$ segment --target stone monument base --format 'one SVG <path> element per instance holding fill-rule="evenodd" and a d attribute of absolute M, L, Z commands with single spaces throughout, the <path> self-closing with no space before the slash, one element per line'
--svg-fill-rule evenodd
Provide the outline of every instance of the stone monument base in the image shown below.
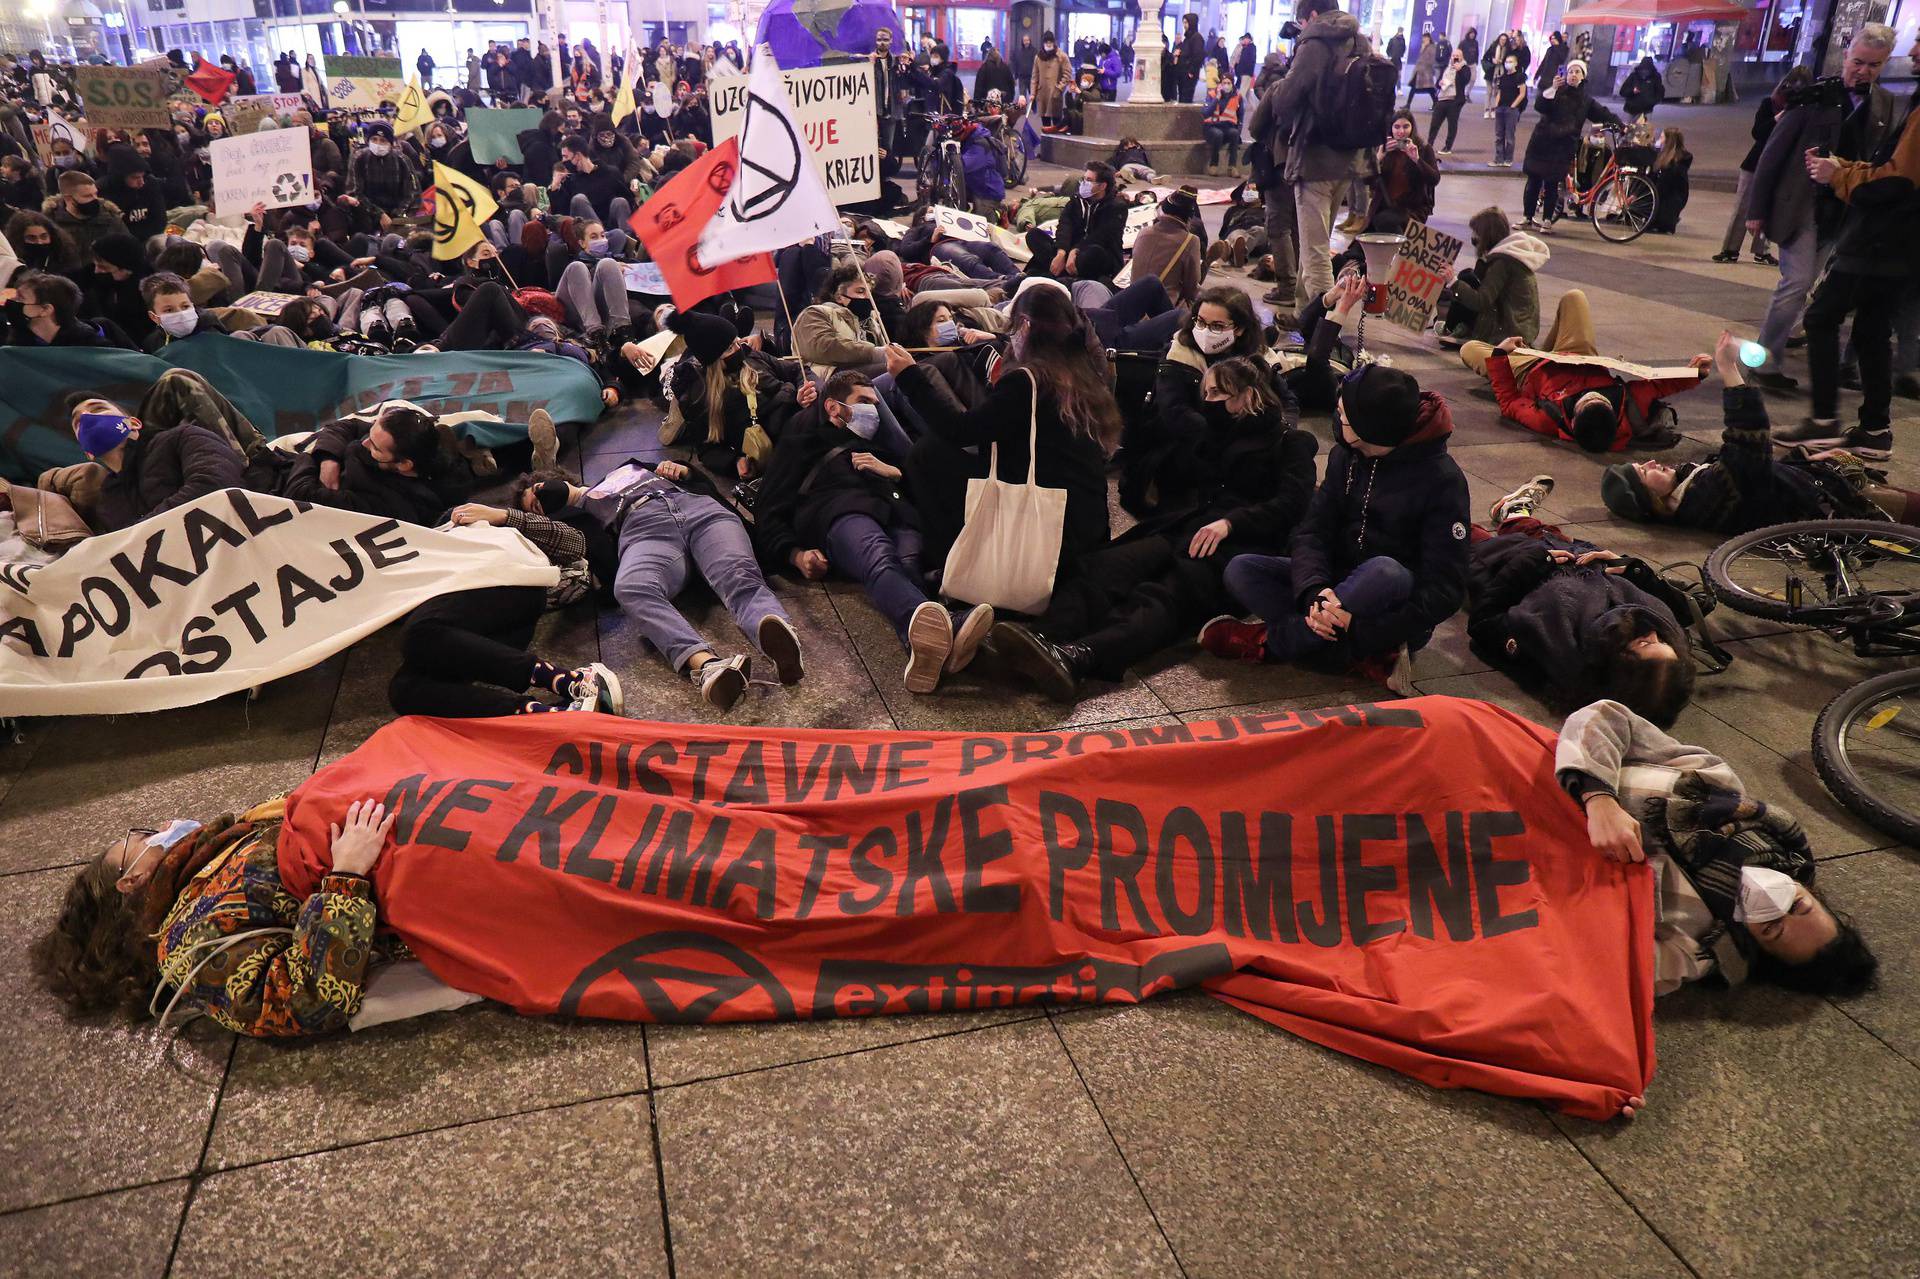
<path fill-rule="evenodd" d="M 1062 134 L 1048 135 L 1043 139 L 1042 158 L 1073 169 L 1094 161 L 1108 161 L 1122 137 L 1136 137 L 1147 149 L 1154 170 L 1166 175 L 1204 175 L 1206 167 L 1206 150 L 1202 125 L 1204 110 L 1200 105 L 1184 103 L 1137 104 L 1131 103 L 1092 103 L 1085 108 L 1085 135 L 1075 136 Z"/>

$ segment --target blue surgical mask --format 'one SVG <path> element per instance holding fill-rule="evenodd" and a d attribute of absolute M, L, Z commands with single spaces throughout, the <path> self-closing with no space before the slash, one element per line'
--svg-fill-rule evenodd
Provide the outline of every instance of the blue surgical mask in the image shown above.
<path fill-rule="evenodd" d="M 956 345 L 960 339 L 960 330 L 957 322 L 950 320 L 938 322 L 935 329 L 936 340 L 942 345 Z"/>
<path fill-rule="evenodd" d="M 877 432 L 880 420 L 877 405 L 872 403 L 861 403 L 848 406 L 851 415 L 846 428 L 863 439 L 871 440 Z"/>
<path fill-rule="evenodd" d="M 598 257 L 606 257 L 610 250 L 609 241 L 604 238 L 597 238 L 587 242 L 587 251 L 592 255 Z"/>
<path fill-rule="evenodd" d="M 1082 179 L 1078 185 L 1077 193 L 1080 198 L 1084 199 L 1088 199 L 1092 198 L 1093 192 L 1093 183 L 1088 180 Z"/>

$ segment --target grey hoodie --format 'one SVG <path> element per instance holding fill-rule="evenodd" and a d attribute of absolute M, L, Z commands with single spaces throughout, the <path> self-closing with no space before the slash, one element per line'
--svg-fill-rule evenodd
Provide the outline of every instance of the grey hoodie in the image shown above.
<path fill-rule="evenodd" d="M 1256 109 L 1250 126 L 1253 138 L 1266 140 L 1276 167 L 1288 180 L 1298 182 L 1346 179 L 1361 173 L 1368 149 L 1338 150 L 1305 141 L 1311 122 L 1313 106 L 1327 77 L 1336 72 L 1342 59 L 1372 49 L 1354 16 L 1334 9 L 1314 16 L 1300 33 L 1286 76 L 1268 91 Z"/>

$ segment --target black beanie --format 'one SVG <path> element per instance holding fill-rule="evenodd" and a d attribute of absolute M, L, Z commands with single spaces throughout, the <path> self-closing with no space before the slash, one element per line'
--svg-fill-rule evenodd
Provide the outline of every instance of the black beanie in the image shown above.
<path fill-rule="evenodd" d="M 1075 251 L 1075 271 L 1078 279 L 1103 280 L 1110 279 L 1119 268 L 1119 263 L 1114 254 L 1104 246 L 1093 243 L 1082 243 Z"/>
<path fill-rule="evenodd" d="M 143 276 L 149 272 L 140 244 L 130 234 L 116 233 L 103 236 L 93 242 L 92 251 L 94 256 L 118 269 L 131 272 L 137 276 Z"/>
<path fill-rule="evenodd" d="M 668 318 L 668 328 L 683 337 L 689 354 L 700 361 L 703 366 L 712 366 L 740 336 L 734 324 L 716 315 L 698 312 L 676 311 Z"/>
<path fill-rule="evenodd" d="M 1420 390 L 1417 382 L 1410 374 L 1398 369 L 1372 364 L 1357 370 L 1343 381 L 1340 398 L 1348 425 L 1362 441 L 1376 446 L 1397 447 L 1406 442 L 1417 430 L 1420 404 Z"/>

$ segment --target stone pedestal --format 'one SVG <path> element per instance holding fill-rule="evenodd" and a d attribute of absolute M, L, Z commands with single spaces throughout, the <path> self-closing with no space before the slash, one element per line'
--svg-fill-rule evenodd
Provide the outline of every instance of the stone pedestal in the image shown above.
<path fill-rule="evenodd" d="M 1164 103 L 1145 104 L 1132 101 L 1124 103 L 1094 103 L 1085 107 L 1085 135 L 1049 135 L 1043 140 L 1043 158 L 1070 168 L 1082 167 L 1092 161 L 1107 161 L 1122 137 L 1135 137 L 1147 148 L 1153 167 L 1164 175 L 1204 175 L 1207 162 L 1202 123 L 1205 109 L 1198 104 Z"/>

